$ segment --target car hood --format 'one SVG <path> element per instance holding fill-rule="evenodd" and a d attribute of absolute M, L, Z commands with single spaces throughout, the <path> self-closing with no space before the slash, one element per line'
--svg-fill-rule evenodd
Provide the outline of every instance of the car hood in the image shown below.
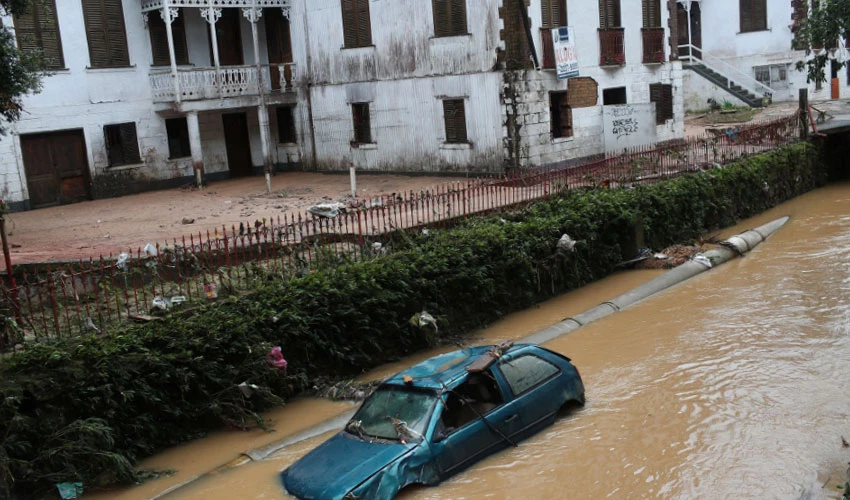
<path fill-rule="evenodd" d="M 341 432 L 307 454 L 281 473 L 284 488 L 291 494 L 303 500 L 331 500 L 340 499 L 352 489 L 395 460 L 415 448 L 417 444 L 409 444 L 378 442 L 372 443 L 348 436 Z"/>

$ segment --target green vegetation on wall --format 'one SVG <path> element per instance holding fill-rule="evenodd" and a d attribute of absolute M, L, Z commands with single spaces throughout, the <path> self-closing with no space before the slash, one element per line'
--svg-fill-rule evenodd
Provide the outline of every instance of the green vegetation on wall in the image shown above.
<path fill-rule="evenodd" d="M 138 480 L 134 462 L 167 446 L 197 437 L 222 424 L 244 428 L 263 424 L 257 413 L 307 388 L 314 378 L 350 376 L 438 341 L 456 337 L 534 303 L 606 276 L 625 258 L 637 221 L 643 223 L 648 245 L 660 249 L 671 244 L 692 241 L 696 236 L 758 213 L 825 183 L 825 169 L 812 146 L 798 144 L 718 169 L 634 189 L 582 189 L 508 213 L 468 221 L 455 228 L 403 235 L 386 256 L 360 263 L 346 264 L 289 281 L 262 280 L 251 294 L 228 296 L 184 316 L 178 315 L 98 337 L 77 338 L 48 345 L 34 345 L 0 362 L 0 493 L 35 496 L 61 481 L 82 481 L 87 485 Z M 409 317 L 425 309 L 439 320 L 439 335 L 410 326 Z M 289 367 L 273 368 L 265 357 L 272 346 L 281 346 Z M 558 250 L 555 244 L 564 232 L 578 242 L 573 252 Z M 243 382 L 261 387 L 248 398 L 237 385 Z"/>

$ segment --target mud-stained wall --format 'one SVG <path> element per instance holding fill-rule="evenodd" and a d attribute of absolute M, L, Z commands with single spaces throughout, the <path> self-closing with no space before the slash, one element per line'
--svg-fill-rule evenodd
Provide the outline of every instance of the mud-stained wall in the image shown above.
<path fill-rule="evenodd" d="M 342 83 L 483 72 L 492 69 L 496 61 L 496 49 L 499 44 L 499 23 L 497 10 L 492 0 L 467 0 L 467 36 L 435 37 L 431 1 L 385 0 L 369 2 L 373 47 L 344 49 L 341 2 L 337 0 L 310 0 L 306 3 L 307 37 L 312 58 L 309 70 L 313 85 Z"/>
<path fill-rule="evenodd" d="M 499 171 L 502 166 L 502 134 L 499 97 L 502 76 L 498 73 L 480 73 L 472 75 L 399 80 L 390 82 L 368 82 L 316 87 L 313 92 L 313 112 L 317 153 L 316 167 L 320 170 L 347 170 L 352 164 L 359 169 L 375 171 L 422 172 L 476 172 Z M 442 101 L 446 98 L 464 99 L 468 144 L 448 144 L 446 140 Z M 353 132 L 351 103 L 369 102 L 372 144 L 353 145 Z"/>

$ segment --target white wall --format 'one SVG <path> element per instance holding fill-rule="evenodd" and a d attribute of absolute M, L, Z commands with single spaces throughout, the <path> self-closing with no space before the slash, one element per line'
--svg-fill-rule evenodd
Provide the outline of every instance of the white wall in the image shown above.
<path fill-rule="evenodd" d="M 717 58 L 737 69 L 751 78 L 755 78 L 753 67 L 774 64 L 787 64 L 791 66 L 788 72 L 788 88 L 778 90 L 773 97 L 775 102 L 794 100 L 798 99 L 798 88 L 809 88 L 810 100 L 830 99 L 830 82 L 825 83 L 823 90 L 816 90 L 814 84 L 807 84 L 805 72 L 800 72 L 793 68 L 796 62 L 805 58 L 805 52 L 792 49 L 793 35 L 790 28 L 792 21 L 792 11 L 791 2 L 787 0 L 767 0 L 767 30 L 754 32 L 741 33 L 739 9 L 737 2 L 705 1 L 701 3 L 702 13 L 702 33 L 703 53 L 710 58 Z M 689 104 L 700 100 L 704 102 L 717 91 L 709 90 L 711 85 L 698 84 L 691 86 L 692 91 L 700 93 L 698 98 L 688 99 Z M 847 81 L 846 70 L 841 70 L 839 75 L 840 89 L 842 97 L 850 97 L 850 86 Z M 728 76 L 735 78 L 734 72 L 728 72 Z M 724 70 L 721 64 L 716 69 Z"/>

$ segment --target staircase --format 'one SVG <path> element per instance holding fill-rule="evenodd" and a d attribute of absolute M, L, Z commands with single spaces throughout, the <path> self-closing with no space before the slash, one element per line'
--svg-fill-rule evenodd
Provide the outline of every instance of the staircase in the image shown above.
<path fill-rule="evenodd" d="M 702 63 L 695 63 L 689 64 L 684 64 L 682 68 L 691 70 L 705 78 L 716 85 L 722 88 L 751 107 L 756 108 L 764 107 L 765 103 L 764 94 L 769 94 L 766 92 L 760 96 L 755 94 L 753 91 L 745 89 L 734 81 L 715 70 Z"/>

